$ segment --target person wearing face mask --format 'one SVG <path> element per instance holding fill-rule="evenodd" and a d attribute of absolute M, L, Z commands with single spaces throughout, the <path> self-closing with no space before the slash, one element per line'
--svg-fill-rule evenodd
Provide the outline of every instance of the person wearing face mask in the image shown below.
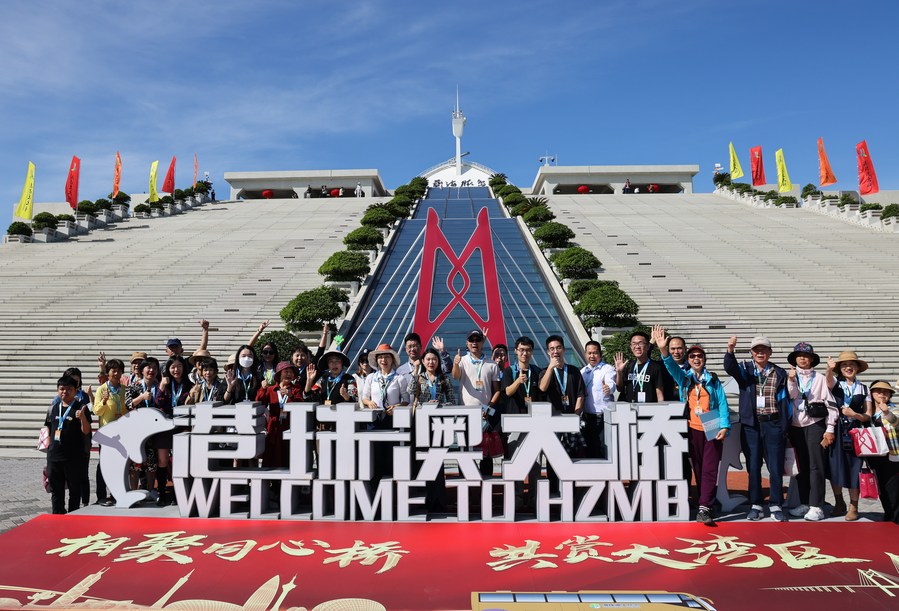
<path fill-rule="evenodd" d="M 729 411 L 723 386 L 717 376 L 706 369 L 706 351 L 701 345 L 694 345 L 687 350 L 687 359 L 690 364 L 690 371 L 686 373 L 671 355 L 668 349 L 669 340 L 663 326 L 655 325 L 652 331 L 653 340 L 659 348 L 665 367 L 685 397 L 685 409 L 688 419 L 688 448 L 699 495 L 696 521 L 713 526 L 712 506 L 717 492 L 717 482 L 724 439 L 729 435 L 730 425 Z M 713 438 L 709 439 L 700 416 L 710 412 L 718 416 L 718 429 Z"/>
<path fill-rule="evenodd" d="M 773 351 L 770 340 L 764 336 L 758 336 L 752 339 L 750 346 L 751 361 L 738 362 L 735 353 L 738 338 L 734 336 L 729 339 L 724 359 L 724 369 L 738 383 L 742 449 L 746 459 L 746 466 L 749 482 L 749 500 L 751 504 L 747 519 L 755 521 L 763 518 L 762 474 L 761 470 L 763 457 L 769 473 L 770 490 L 769 509 L 771 520 L 786 521 L 786 515 L 782 509 L 784 499 L 783 488 L 783 471 L 785 456 L 787 430 L 792 417 L 792 408 L 786 386 L 788 376 L 785 370 L 769 361 Z"/>
<path fill-rule="evenodd" d="M 824 376 L 813 370 L 821 361 L 809 342 L 799 342 L 787 358 L 791 366 L 788 376 L 787 388 L 792 404 L 792 418 L 788 435 L 796 456 L 799 472 L 796 478 L 800 500 L 800 504 L 789 512 L 792 517 L 801 517 L 808 521 L 821 521 L 824 517 L 825 476 L 827 467 L 827 448 L 833 444 L 835 427 L 838 413 L 835 401 Z"/>
<path fill-rule="evenodd" d="M 232 404 L 240 403 L 246 400 L 254 400 L 257 394 L 262 387 L 259 363 L 253 348 L 248 345 L 243 345 L 236 351 L 236 365 L 233 370 L 226 370 L 225 375 L 226 389 L 223 396 L 226 402 Z"/>
<path fill-rule="evenodd" d="M 649 335 L 642 331 L 634 331 L 630 337 L 630 350 L 635 358 L 625 361 L 623 353 L 619 352 L 615 354 L 615 366 L 617 374 L 616 380 L 619 393 L 618 400 L 633 403 L 654 403 L 664 401 L 662 365 L 658 362 L 650 359 L 651 349 Z"/>
<path fill-rule="evenodd" d="M 862 460 L 855 453 L 854 444 L 850 431 L 854 428 L 865 426 L 871 421 L 874 411 L 872 400 L 868 387 L 857 379 L 857 375 L 867 370 L 868 366 L 866 362 L 859 359 L 855 351 L 842 351 L 837 359 L 828 358 L 827 381 L 840 412 L 835 425 L 835 443 L 828 448 L 829 476 L 835 500 L 832 516 L 844 515 L 846 521 L 858 521 L 858 502 L 860 495 L 860 475 Z M 849 507 L 846 506 L 842 491 L 844 487 L 849 489 Z"/>

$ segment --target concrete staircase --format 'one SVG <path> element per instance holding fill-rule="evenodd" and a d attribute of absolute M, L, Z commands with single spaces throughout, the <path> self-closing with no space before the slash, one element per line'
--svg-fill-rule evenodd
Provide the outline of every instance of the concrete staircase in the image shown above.
<path fill-rule="evenodd" d="M 278 315 L 282 307 L 299 292 L 322 284 L 317 268 L 332 253 L 343 248 L 342 238 L 357 226 L 365 207 L 383 198 L 255 200 L 207 204 L 185 214 L 144 220 L 131 218 L 111 229 L 95 231 L 64 243 L 8 245 L 0 247 L 0 437 L 0 456 L 34 456 L 38 431 L 63 369 L 77 365 L 84 373 L 84 381 L 96 387 L 97 355 L 101 349 L 111 358 L 127 360 L 133 350 L 142 350 L 163 360 L 165 339 L 179 336 L 189 354 L 200 342 L 199 319 L 210 320 L 209 351 L 222 360 L 251 337 L 262 320 L 271 319 L 271 330 L 284 327 Z M 317 332 L 303 338 L 313 345 L 318 343 Z"/>
<path fill-rule="evenodd" d="M 774 362 L 784 365 L 795 342 L 810 341 L 824 360 L 846 349 L 856 350 L 871 368 L 860 377 L 867 383 L 880 378 L 894 383 L 899 373 L 899 244 L 896 234 L 875 232 L 801 209 L 756 209 L 714 194 L 646 195 L 550 196 L 550 208 L 577 233 L 576 242 L 596 254 L 605 267 L 601 278 L 615 280 L 640 304 L 640 319 L 647 324 L 662 323 L 689 343 L 701 342 L 709 352 L 710 367 L 722 373 L 721 359 L 729 336 L 739 336 L 738 356 L 748 357 L 748 343 L 754 335 L 767 334 L 774 344 Z"/>

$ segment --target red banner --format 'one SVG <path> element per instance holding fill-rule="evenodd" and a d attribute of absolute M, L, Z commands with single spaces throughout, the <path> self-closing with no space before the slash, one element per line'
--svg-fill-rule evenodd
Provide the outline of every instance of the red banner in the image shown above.
<path fill-rule="evenodd" d="M 194 168 L 193 183 L 193 187 L 196 187 L 197 180 L 198 174 L 198 159 L 196 154 L 195 152 L 194 159 Z"/>
<path fill-rule="evenodd" d="M 752 147 L 750 151 L 752 183 L 753 186 L 759 186 L 767 184 L 765 177 L 762 153 L 762 146 Z"/>
<path fill-rule="evenodd" d="M 112 197 L 114 198 L 118 195 L 120 188 L 121 175 L 122 167 L 122 161 L 119 153 L 117 150 L 115 159 L 114 178 Z"/>
<path fill-rule="evenodd" d="M 77 210 L 80 172 L 80 160 L 77 156 L 73 156 L 66 182 L 65 191 L 66 200 L 73 210 Z"/>
<path fill-rule="evenodd" d="M 175 172 L 176 158 L 177 157 L 173 156 L 170 165 L 166 174 L 162 188 L 162 192 L 172 194 L 175 189 Z"/>
<path fill-rule="evenodd" d="M 2 549 L 16 551 L 0 556 L 0 607 L 17 608 L 30 604 L 56 608 L 127 606 L 121 601 L 152 608 L 362 610 L 378 611 L 526 609 L 648 608 L 653 601 L 679 608 L 721 609 L 766 609 L 865 610 L 894 609 L 899 581 L 899 546 L 895 524 L 878 522 L 719 522 L 714 529 L 698 523 L 433 523 L 339 522 L 140 518 L 114 517 L 122 511 L 107 510 L 105 515 L 42 516 L 0 535 Z"/>
<path fill-rule="evenodd" d="M 861 195 L 866 195 L 878 193 L 879 189 L 877 178 L 865 139 L 856 145 L 858 165 L 859 185 L 859 191 Z"/>

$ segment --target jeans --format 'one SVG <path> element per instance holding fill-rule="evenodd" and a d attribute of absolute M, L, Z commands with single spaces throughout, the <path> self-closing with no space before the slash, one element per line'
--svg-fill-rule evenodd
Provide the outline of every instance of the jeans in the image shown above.
<path fill-rule="evenodd" d="M 763 501 L 761 479 L 761 468 L 763 457 L 769 473 L 770 489 L 770 496 L 769 501 L 771 506 L 782 506 L 784 500 L 783 489 L 783 473 L 786 443 L 786 436 L 780 420 L 756 422 L 752 425 L 744 424 L 741 428 L 741 442 L 746 461 L 749 484 L 749 500 L 752 505 L 762 505 Z"/>

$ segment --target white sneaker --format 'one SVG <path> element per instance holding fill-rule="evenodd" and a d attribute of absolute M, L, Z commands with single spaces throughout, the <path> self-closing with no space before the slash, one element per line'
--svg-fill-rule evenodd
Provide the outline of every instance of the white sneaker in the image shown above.
<path fill-rule="evenodd" d="M 819 521 L 824 519 L 824 513 L 822 509 L 817 507 L 810 507 L 808 511 L 804 516 L 804 519 L 808 521 Z"/>
<path fill-rule="evenodd" d="M 802 504 L 794 508 L 789 511 L 789 514 L 794 517 L 801 517 L 805 516 L 808 512 L 810 508 L 807 504 Z"/>

